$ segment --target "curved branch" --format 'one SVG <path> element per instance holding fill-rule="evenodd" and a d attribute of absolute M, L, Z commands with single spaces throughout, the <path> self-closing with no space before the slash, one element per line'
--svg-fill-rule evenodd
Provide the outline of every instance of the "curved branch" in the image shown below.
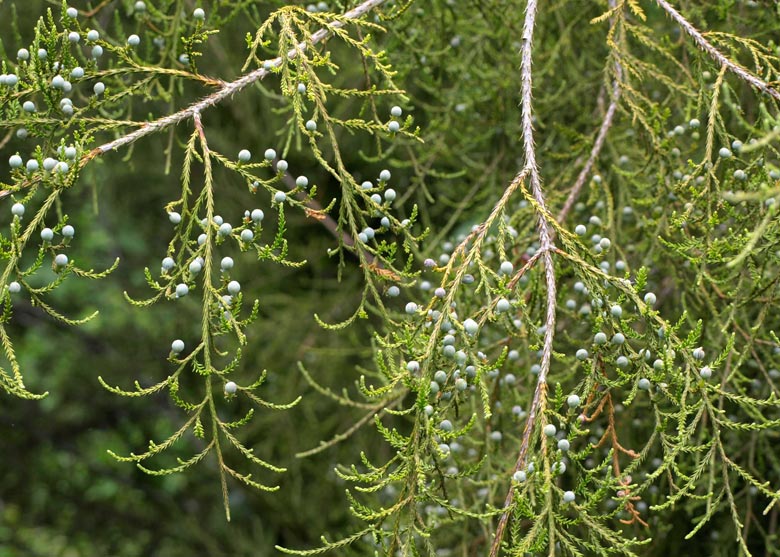
<path fill-rule="evenodd" d="M 731 72 L 757 89 L 768 94 L 780 102 L 780 92 L 772 87 L 766 82 L 754 75 L 749 71 L 731 60 L 723 54 L 704 38 L 704 36 L 673 7 L 665 0 L 656 0 L 657 4 L 690 36 L 698 46 L 723 67 L 727 68 Z"/>

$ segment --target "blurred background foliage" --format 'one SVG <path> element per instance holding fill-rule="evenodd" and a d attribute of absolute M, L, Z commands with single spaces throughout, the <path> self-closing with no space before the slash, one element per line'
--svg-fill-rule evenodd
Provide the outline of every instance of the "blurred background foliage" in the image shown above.
<path fill-rule="evenodd" d="M 154 478 L 108 457 L 107 448 L 123 455 L 171 433 L 182 416 L 165 394 L 139 399 L 120 399 L 99 387 L 98 374 L 111 385 L 158 382 L 172 370 L 165 360 L 172 338 L 196 338 L 199 325 L 196 300 L 137 310 L 124 301 L 122 291 L 140 297 L 147 293 L 142 268 L 156 269 L 170 239 L 164 205 L 178 196 L 181 149 L 173 149 L 167 161 L 168 141 L 183 142 L 190 130 L 188 123 L 90 163 L 62 207 L 78 230 L 71 257 L 87 268 L 103 269 L 119 256 L 120 268 L 101 283 L 69 279 L 52 298 L 65 314 L 79 316 L 99 308 L 99 318 L 80 328 L 64 327 L 25 303 L 16 304 L 12 331 L 28 388 L 51 393 L 39 403 L 0 394 L 0 557 L 53 556 L 186 556 L 269 555 L 274 544 L 297 547 L 315 546 L 321 534 L 351 531 L 343 484 L 333 473 L 334 464 L 356 462 L 361 449 L 376 455 L 389 450 L 372 430 L 359 431 L 350 441 L 303 460 L 293 456 L 346 429 L 362 415 L 313 392 L 297 368 L 301 360 L 316 379 L 336 391 L 354 386 L 356 365 L 370 365 L 372 317 L 338 333 L 321 330 L 312 317 L 315 312 L 331 323 L 348 317 L 360 301 L 363 274 L 349 257 L 338 281 L 337 260 L 326 253 L 335 240 L 317 221 L 287 210 L 291 260 L 308 260 L 301 270 L 237 259 L 237 278 L 260 299 L 260 318 L 252 327 L 242 366 L 247 379 L 268 368 L 265 399 L 282 403 L 304 394 L 301 404 L 284 412 L 259 411 L 241 437 L 263 458 L 289 468 L 276 480 L 282 488 L 273 495 L 231 485 L 232 523 L 226 523 L 212 457 L 182 475 Z M 396 82 L 408 92 L 408 108 L 426 143 L 402 140 L 382 146 L 360 135 L 341 135 L 340 148 L 357 178 L 373 179 L 387 165 L 408 217 L 413 202 L 422 206 L 421 223 L 433 229 L 420 260 L 485 214 L 519 166 L 518 54 L 522 13 L 495 0 L 458 0 L 450 2 L 417 2 L 376 39 L 398 72 Z M 542 169 L 555 207 L 579 169 L 573 162 L 584 153 L 592 133 L 607 53 L 603 28 L 587 23 L 605 9 L 601 2 L 544 1 L 538 29 L 534 80 Z M 280 147 L 287 115 L 270 79 L 203 113 L 210 144 L 228 155 L 246 147 L 258 156 L 268 147 Z M 215 1 L 223 14 L 238 10 L 207 43 L 197 65 L 202 74 L 228 80 L 238 76 L 247 51 L 244 36 L 282 1 L 245 2 Z M 769 1 L 754 7 L 724 0 L 684 4 L 695 22 L 728 28 L 743 20 L 741 31 L 767 39 L 778 19 Z M 31 42 L 35 22 L 46 9 L 60 10 L 58 2 L 0 0 L 0 55 L 8 57 Z M 137 32 L 150 50 L 152 31 L 140 25 L 129 0 L 72 1 L 81 11 L 102 5 L 96 20 L 110 37 Z M 272 211 L 260 196 L 252 197 L 234 175 L 217 173 L 217 212 L 238 219 L 248 207 Z M 306 174 L 317 185 L 324 205 L 340 190 L 303 149 L 287 156 L 292 174 Z M 680 519 L 656 525 L 656 542 L 645 555 L 679 554 L 682 535 L 662 535 L 691 520 L 680 510 Z M 135 102 L 137 114 L 161 115 L 201 97 L 207 90 L 188 86 L 176 94 L 171 104 Z M 363 87 L 364 74 L 359 64 L 336 45 L 332 54 L 342 69 L 333 80 L 340 86 Z M 615 159 L 642 141 L 623 114 L 604 157 Z M 680 41 L 679 33 L 657 10 L 647 9 L 652 23 L 666 42 Z M 342 117 L 355 111 L 352 101 L 334 101 L 331 112 Z M 190 14 L 198 1 L 174 1 L 170 11 Z M 3 152 L 24 150 L 23 142 L 13 137 Z M 355 2 L 334 2 L 328 7 L 337 13 Z M 746 92 L 743 108 L 748 112 L 757 101 Z M 707 549 L 700 553 L 686 545 L 685 555 L 713 555 Z M 749 10 L 766 10 L 766 21 Z M 659 128 L 669 114 L 657 114 Z M 674 64 L 660 66 L 674 74 Z"/>

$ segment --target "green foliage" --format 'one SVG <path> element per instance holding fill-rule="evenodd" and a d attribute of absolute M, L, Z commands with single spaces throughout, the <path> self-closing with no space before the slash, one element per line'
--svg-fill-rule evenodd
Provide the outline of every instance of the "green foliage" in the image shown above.
<path fill-rule="evenodd" d="M 275 1 L 116 0 L 68 3 L 0 3 L 0 203 L 9 209 L 0 229 L 0 274 L 4 454 L 20 454 L 4 482 L 0 546 L 10 554 L 239 554 L 273 546 L 288 554 L 463 555 L 777 555 L 780 339 L 776 336 L 780 258 L 777 208 L 780 197 L 780 41 L 769 2 L 721 0 L 670 5 L 667 1 L 546 2 L 365 0 L 313 5 Z M 101 532 L 111 512 L 133 523 L 157 505 L 141 536 L 121 525 Z M 99 508 L 77 529 L 72 514 L 90 503 Z M 61 514 L 46 507 L 61 497 L 77 498 Z M 215 512 L 218 493 L 229 525 Z M 26 431 L 43 432 L 30 444 Z"/>

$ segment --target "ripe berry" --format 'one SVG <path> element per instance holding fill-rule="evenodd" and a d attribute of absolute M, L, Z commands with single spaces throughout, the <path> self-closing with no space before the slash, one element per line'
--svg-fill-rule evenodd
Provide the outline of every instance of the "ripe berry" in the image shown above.
<path fill-rule="evenodd" d="M 286 196 L 285 192 L 279 191 L 275 193 L 274 197 L 274 201 L 277 203 L 282 203 L 286 200 Z"/>
<path fill-rule="evenodd" d="M 438 384 L 442 384 L 446 383 L 447 379 L 447 375 L 445 371 L 441 370 L 438 370 L 434 375 L 434 381 Z"/>
<path fill-rule="evenodd" d="M 559 450 L 564 451 L 564 452 L 569 450 L 570 446 L 570 442 L 566 439 L 560 439 L 557 445 Z"/>
<path fill-rule="evenodd" d="M 393 106 L 390 112 L 393 117 L 399 117 L 402 115 L 402 111 L 401 107 L 397 106 Z"/>
<path fill-rule="evenodd" d="M 18 60 L 23 61 L 25 61 L 29 59 L 29 51 L 26 49 L 22 48 L 18 50 L 17 55 Z"/>
<path fill-rule="evenodd" d="M 16 155 L 12 155 L 9 159 L 9 164 L 11 168 L 18 168 L 22 166 L 23 162 L 21 156 L 14 154 Z"/>
<path fill-rule="evenodd" d="M 418 361 L 412 360 L 407 363 L 406 368 L 409 372 L 414 373 L 418 372 L 420 368 L 420 365 Z"/>
<path fill-rule="evenodd" d="M 264 218 L 264 213 L 261 209 L 256 209 L 251 212 L 251 218 L 253 222 L 257 223 L 261 222 Z"/>
<path fill-rule="evenodd" d="M 200 234 L 197 240 L 198 241 L 198 245 L 204 245 L 207 239 L 207 235 L 205 234 Z"/>
<path fill-rule="evenodd" d="M 65 148 L 64 153 L 66 157 L 67 158 L 71 160 L 75 159 L 77 152 L 76 148 L 72 146 L 69 146 Z"/>
<path fill-rule="evenodd" d="M 729 158 L 732 156 L 732 152 L 727 148 L 726 147 L 722 147 L 719 151 L 719 156 L 722 158 Z"/>
<path fill-rule="evenodd" d="M 21 203 L 17 203 L 19 202 L 13 204 L 11 211 L 13 215 L 21 218 L 24 214 L 25 210 L 25 206 Z"/>
<path fill-rule="evenodd" d="M 248 229 L 244 229 L 243 231 L 242 229 L 240 236 L 241 240 L 245 242 L 249 242 L 253 240 L 254 234 L 252 230 Z"/>
<path fill-rule="evenodd" d="M 462 378 L 458 378 L 455 382 L 455 386 L 458 391 L 463 391 L 467 390 L 468 384 L 466 380 Z"/>
<path fill-rule="evenodd" d="M 288 163 L 286 160 L 282 159 L 277 162 L 276 168 L 277 166 L 277 171 L 284 172 L 288 169 Z"/>
<path fill-rule="evenodd" d="M 97 41 L 100 37 L 99 32 L 96 30 L 90 30 L 87 34 L 87 40 L 92 41 Z"/>
<path fill-rule="evenodd" d="M 620 318 L 622 315 L 622 307 L 619 305 L 613 305 L 610 310 L 612 316 L 616 318 Z"/>
<path fill-rule="evenodd" d="M 232 226 L 230 223 L 224 222 L 219 226 L 218 233 L 223 236 L 227 236 L 231 234 L 232 232 Z"/>
<path fill-rule="evenodd" d="M 647 305 L 651 306 L 655 305 L 656 301 L 657 301 L 656 296 L 654 293 L 650 292 L 647 292 L 644 297 L 644 301 Z"/>
<path fill-rule="evenodd" d="M 306 92 L 306 85 L 303 83 L 299 83 L 297 87 L 297 89 L 298 93 L 303 94 Z"/>
<path fill-rule="evenodd" d="M 641 378 L 638 383 L 638 388 L 642 390 L 649 390 L 651 386 L 651 382 L 646 378 Z"/>
<path fill-rule="evenodd" d="M 240 292 L 241 288 L 241 286 L 239 282 L 234 280 L 235 281 L 230 281 L 227 286 L 227 288 L 228 292 L 232 295 L 236 295 Z"/>
<path fill-rule="evenodd" d="M 237 391 L 237 385 L 236 383 L 232 381 L 227 381 L 229 382 L 225 383 L 224 388 L 225 393 L 231 395 L 236 393 Z"/>
<path fill-rule="evenodd" d="M 177 212 L 169 212 L 168 215 L 169 221 L 174 224 L 178 224 L 180 223 L 182 219 L 181 215 Z"/>
<path fill-rule="evenodd" d="M 29 113 L 32 113 L 36 111 L 36 109 L 35 104 L 31 101 L 25 101 L 23 104 L 23 110 Z"/>
<path fill-rule="evenodd" d="M 171 351 L 176 354 L 180 353 L 184 350 L 185 346 L 184 342 L 181 339 L 177 339 L 172 342 L 171 347 Z"/>
<path fill-rule="evenodd" d="M 43 228 L 40 234 L 42 240 L 47 241 L 51 241 L 53 238 L 54 234 L 52 229 L 48 228 Z"/>
<path fill-rule="evenodd" d="M 616 365 L 620 368 L 623 369 L 627 368 L 629 364 L 629 359 L 625 356 L 619 356 L 616 361 Z"/>
<path fill-rule="evenodd" d="M 73 31 L 68 34 L 68 38 L 69 42 L 74 43 L 78 43 L 80 40 L 80 34 L 77 32 Z"/>
<path fill-rule="evenodd" d="M 517 482 L 522 483 L 526 481 L 527 479 L 527 474 L 525 471 L 519 470 L 521 471 L 516 471 L 513 475 L 513 479 Z"/>
<path fill-rule="evenodd" d="M 555 435 L 557 431 L 557 429 L 555 425 L 551 424 L 546 424 L 543 431 L 546 436 L 551 437 Z"/>
<path fill-rule="evenodd" d="M 183 283 L 181 283 L 176 286 L 176 297 L 181 297 L 185 296 L 189 293 L 189 289 L 187 285 Z"/>
<path fill-rule="evenodd" d="M 232 258 L 228 256 L 225 256 L 221 261 L 221 269 L 222 271 L 226 271 L 232 269 L 234 265 L 234 262 Z"/>
<path fill-rule="evenodd" d="M 391 174 L 389 170 L 385 169 L 380 172 L 379 179 L 384 182 L 388 182 L 391 178 Z"/>
<path fill-rule="evenodd" d="M 625 342 L 625 336 L 621 333 L 617 333 L 612 337 L 611 342 L 612 344 L 621 345 Z"/>
<path fill-rule="evenodd" d="M 386 201 L 391 202 L 395 200 L 397 195 L 395 190 L 391 188 L 388 188 L 384 193 L 384 197 Z"/>
<path fill-rule="evenodd" d="M 140 38 L 139 36 L 135 34 L 131 34 L 127 39 L 127 44 L 132 47 L 138 46 L 140 43 Z"/>
<path fill-rule="evenodd" d="M 400 124 L 396 121 L 392 120 L 394 121 L 389 122 L 388 125 L 388 130 L 393 133 L 399 132 L 400 128 Z"/>
<path fill-rule="evenodd" d="M 60 174 L 65 174 L 69 171 L 69 166 L 66 162 L 62 161 L 61 161 L 56 163 L 55 168 Z"/>
<path fill-rule="evenodd" d="M 572 491 L 565 491 L 563 495 L 563 499 L 564 503 L 570 503 L 574 502 L 576 497 L 574 492 Z"/>
<path fill-rule="evenodd" d="M 510 303 L 507 299 L 502 298 L 497 301 L 496 308 L 497 312 L 502 313 L 508 311 L 510 308 Z"/>
<path fill-rule="evenodd" d="M 55 256 L 54 262 L 56 266 L 60 267 L 64 266 L 68 264 L 68 259 L 67 255 L 63 254 L 59 254 Z"/>
<path fill-rule="evenodd" d="M 584 349 L 578 349 L 576 353 L 576 357 L 577 359 L 582 361 L 586 360 L 589 356 L 588 350 Z"/>
<path fill-rule="evenodd" d="M 58 89 L 63 89 L 65 84 L 65 82 L 64 78 L 60 75 L 56 75 L 52 78 L 51 85 L 52 87 Z"/>
<path fill-rule="evenodd" d="M 140 0 L 139 0 L 135 2 L 134 6 L 134 10 L 137 12 L 141 13 L 146 11 L 146 6 L 144 1 Z"/>
<path fill-rule="evenodd" d="M 298 176 L 296 179 L 296 186 L 301 188 L 305 188 L 307 187 L 309 182 L 307 177 L 305 176 Z"/>
<path fill-rule="evenodd" d="M 400 288 L 394 285 L 388 288 L 387 292 L 388 296 L 393 297 L 397 297 L 400 293 Z"/>
<path fill-rule="evenodd" d="M 567 400 L 567 404 L 570 408 L 574 408 L 579 406 L 580 404 L 580 398 L 577 394 L 573 394 L 568 396 Z"/>
<path fill-rule="evenodd" d="M 586 234 L 587 230 L 585 225 L 581 224 L 580 224 L 575 227 L 575 233 L 578 235 L 583 236 Z"/>
<path fill-rule="evenodd" d="M 37 51 L 38 58 L 41 60 L 46 60 L 48 55 L 47 49 L 41 48 Z"/>
<path fill-rule="evenodd" d="M 190 273 L 194 275 L 199 273 L 202 269 L 202 266 L 200 262 L 201 261 L 195 260 L 189 264 L 189 269 Z"/>
<path fill-rule="evenodd" d="M 250 151 L 246 149 L 242 149 L 238 154 L 238 158 L 240 162 L 245 162 L 243 163 L 249 162 L 250 158 L 251 160 L 251 155 Z"/>
<path fill-rule="evenodd" d="M 94 93 L 98 96 L 102 94 L 105 90 L 105 86 L 102 82 L 98 82 L 94 84 L 93 89 Z"/>
<path fill-rule="evenodd" d="M 453 426 L 450 420 L 444 420 L 440 421 L 439 428 L 441 429 L 448 432 L 452 431 L 453 427 Z"/>
<path fill-rule="evenodd" d="M 439 287 L 434 291 L 434 295 L 439 298 L 442 298 L 446 296 L 446 291 L 443 287 Z"/>
<path fill-rule="evenodd" d="M 204 20 L 205 18 L 205 14 L 204 10 L 200 8 L 196 8 L 193 12 L 193 18 L 197 20 Z"/>
<path fill-rule="evenodd" d="M 699 120 L 694 118 L 689 121 L 689 127 L 693 129 L 695 129 L 699 127 L 700 126 L 700 122 Z"/>
<path fill-rule="evenodd" d="M 699 372 L 700 376 L 704 379 L 710 379 L 712 375 L 712 371 L 710 367 L 708 366 L 704 366 Z"/>
<path fill-rule="evenodd" d="M 67 225 L 62 228 L 61 234 L 62 232 L 63 237 L 70 238 L 74 237 L 75 233 L 75 228 L 71 225 Z"/>
<path fill-rule="evenodd" d="M 607 341 L 607 337 L 605 333 L 601 332 L 598 332 L 594 337 L 594 344 L 598 345 L 602 345 L 606 343 Z"/>
<path fill-rule="evenodd" d="M 162 269 L 165 271 L 171 270 L 175 265 L 175 264 L 174 260 L 170 257 L 165 257 L 162 261 Z"/>
<path fill-rule="evenodd" d="M 309 120 L 305 123 L 305 127 L 308 131 L 313 132 L 317 130 L 317 123 L 313 120 Z"/>
<path fill-rule="evenodd" d="M 698 347 L 693 350 L 692 354 L 695 359 L 699 360 L 703 360 L 705 356 L 705 351 L 704 353 L 703 347 Z"/>
<path fill-rule="evenodd" d="M 9 282 L 8 288 L 10 293 L 16 293 L 20 292 L 21 288 L 20 282 L 14 281 L 10 283 Z"/>
<path fill-rule="evenodd" d="M 742 142 L 738 140 L 734 140 L 731 146 L 734 152 L 739 152 L 743 146 Z"/>
<path fill-rule="evenodd" d="M 103 49 L 101 45 L 96 45 L 92 48 L 91 53 L 91 55 L 93 59 L 95 59 L 101 57 L 103 53 Z"/>
<path fill-rule="evenodd" d="M 513 264 L 509 261 L 503 261 L 500 266 L 500 274 L 509 275 L 513 272 Z"/>
<path fill-rule="evenodd" d="M 465 320 L 463 324 L 464 328 L 469 335 L 474 336 L 478 332 L 479 326 L 477 322 L 470 318 Z"/>

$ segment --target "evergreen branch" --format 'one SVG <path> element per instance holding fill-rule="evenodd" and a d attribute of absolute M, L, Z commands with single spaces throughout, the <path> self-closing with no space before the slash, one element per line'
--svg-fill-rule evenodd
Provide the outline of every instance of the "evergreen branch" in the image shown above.
<path fill-rule="evenodd" d="M 755 88 L 767 94 L 780 101 L 780 92 L 769 84 L 753 74 L 749 71 L 724 55 L 717 49 L 688 21 L 673 7 L 665 0 L 655 0 L 658 5 L 692 38 L 698 47 L 704 51 L 722 67 L 727 69 Z"/>

